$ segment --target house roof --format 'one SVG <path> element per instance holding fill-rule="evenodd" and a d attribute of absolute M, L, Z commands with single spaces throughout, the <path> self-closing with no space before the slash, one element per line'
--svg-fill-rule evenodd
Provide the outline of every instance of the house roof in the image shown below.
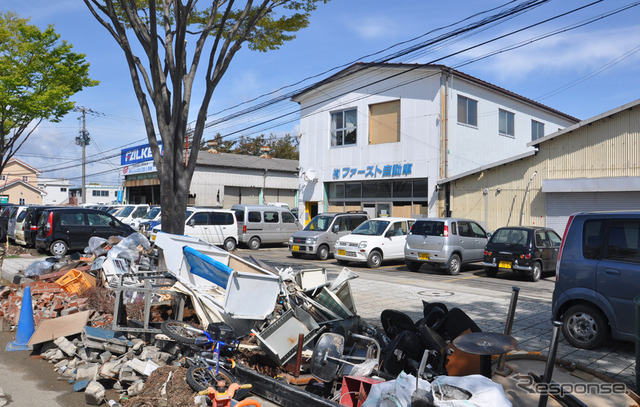
<path fill-rule="evenodd" d="M 15 162 L 16 163 L 36 173 L 36 174 L 40 174 L 43 173 L 34 167 L 19 159 L 15 158 L 10 158 L 5 164 L 5 168 L 7 164 Z"/>
<path fill-rule="evenodd" d="M 564 118 L 571 121 L 578 122 L 577 118 L 525 97 L 498 86 L 443 65 L 431 64 L 412 64 L 390 63 L 368 63 L 358 62 L 331 76 L 304 89 L 300 92 L 293 95 L 291 99 L 294 101 L 303 95 L 309 92 L 358 72 L 375 67 L 380 68 L 404 69 L 404 73 L 416 70 L 437 70 L 449 73 L 467 81 L 474 83 L 541 109 L 545 110 L 553 114 Z M 346 92 L 350 92 L 356 89 L 352 89 Z M 362 86 L 369 86 L 369 83 Z"/>
<path fill-rule="evenodd" d="M 38 188 L 31 184 L 27 182 L 20 180 L 14 180 L 12 181 L 7 183 L 7 184 L 0 187 L 0 191 L 4 191 L 20 184 L 41 194 L 42 195 L 47 195 L 47 192 L 39 188 Z"/>
<path fill-rule="evenodd" d="M 298 173 L 299 162 L 296 160 L 272 158 L 267 159 L 262 157 L 227 153 L 210 153 L 203 151 L 198 154 L 197 165 L 236 168 L 263 169 L 276 171 L 293 172 Z"/>
<path fill-rule="evenodd" d="M 640 99 L 639 99 L 603 113 L 581 121 L 571 126 L 562 129 L 558 131 L 545 136 L 528 143 L 527 146 L 536 147 L 540 144 L 547 141 L 572 132 L 577 129 L 586 126 L 595 122 L 612 116 L 623 111 L 628 110 L 640 105 Z M 534 150 L 515 156 L 511 157 L 489 164 L 476 168 L 454 176 L 438 180 L 436 184 L 444 184 L 467 176 L 476 173 L 489 169 L 498 167 L 502 165 L 522 159 L 536 154 L 538 150 Z"/>

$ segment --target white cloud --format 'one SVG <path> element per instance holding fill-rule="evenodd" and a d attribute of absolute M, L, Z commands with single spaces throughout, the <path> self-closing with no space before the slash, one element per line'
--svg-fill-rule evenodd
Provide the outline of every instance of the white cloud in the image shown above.
<path fill-rule="evenodd" d="M 476 69 L 489 73 L 493 76 L 514 79 L 522 78 L 534 72 L 561 73 L 585 73 L 601 67 L 631 50 L 639 45 L 638 40 L 640 32 L 640 26 L 635 26 L 617 29 L 583 32 L 567 33 L 552 37 L 523 47 L 513 51 L 506 52 L 476 63 Z M 627 63 L 640 60 L 640 51 L 625 61 Z M 480 55 L 488 51 L 485 50 L 475 52 Z M 531 33 L 524 38 L 532 38 Z"/>
<path fill-rule="evenodd" d="M 389 37 L 394 37 L 397 30 L 397 22 L 384 16 L 364 16 L 352 18 L 348 21 L 348 27 L 356 33 L 361 38 L 366 40 L 383 39 Z"/>

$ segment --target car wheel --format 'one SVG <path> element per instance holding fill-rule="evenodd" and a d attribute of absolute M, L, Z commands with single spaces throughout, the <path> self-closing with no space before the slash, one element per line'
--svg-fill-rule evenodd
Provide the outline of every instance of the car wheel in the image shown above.
<path fill-rule="evenodd" d="M 406 265 L 409 270 L 413 272 L 416 272 L 420 270 L 422 264 L 419 262 L 406 262 Z"/>
<path fill-rule="evenodd" d="M 349 264 L 349 261 L 347 260 L 338 259 L 337 261 L 339 265 L 345 266 Z"/>
<path fill-rule="evenodd" d="M 458 254 L 453 254 L 450 259 L 448 267 L 448 273 L 451 275 L 458 275 L 460 271 L 461 267 L 461 260 Z"/>
<path fill-rule="evenodd" d="M 542 272 L 541 264 L 539 262 L 535 262 L 532 270 L 529 274 L 529 278 L 532 282 L 536 282 L 540 279 Z"/>
<path fill-rule="evenodd" d="M 249 249 L 254 250 L 258 250 L 260 246 L 261 243 L 259 238 L 257 237 L 253 237 L 249 240 L 248 245 Z"/>
<path fill-rule="evenodd" d="M 297 258 L 301 258 L 302 256 L 302 254 L 295 252 L 293 252 L 291 253 L 292 257 Z"/>
<path fill-rule="evenodd" d="M 562 320 L 563 324 L 562 328 L 563 334 L 569 343 L 575 347 L 586 349 L 592 349 L 600 345 L 606 337 L 608 329 L 607 320 L 601 312 L 593 306 L 581 304 L 569 307 L 563 314 Z"/>
<path fill-rule="evenodd" d="M 497 268 L 491 267 L 484 267 L 484 270 L 487 276 L 490 277 L 494 277 L 496 276 L 498 271 Z"/>
<path fill-rule="evenodd" d="M 66 242 L 62 240 L 57 240 L 53 242 L 52 242 L 49 248 L 50 253 L 55 256 L 64 256 L 67 252 L 68 250 L 68 246 Z"/>
<path fill-rule="evenodd" d="M 373 250 L 369 255 L 367 259 L 367 266 L 370 268 L 379 268 L 382 262 L 382 255 L 379 251 Z"/>
<path fill-rule="evenodd" d="M 227 238 L 224 242 L 224 248 L 229 252 L 236 250 L 237 245 L 235 239 L 231 238 Z"/>
<path fill-rule="evenodd" d="M 318 259 L 322 260 L 326 260 L 329 256 L 329 248 L 325 245 L 321 245 L 318 249 L 316 255 Z"/>

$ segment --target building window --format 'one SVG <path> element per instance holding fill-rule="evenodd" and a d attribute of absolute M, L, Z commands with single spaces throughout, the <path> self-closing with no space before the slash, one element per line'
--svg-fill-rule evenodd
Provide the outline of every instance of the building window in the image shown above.
<path fill-rule="evenodd" d="M 5 175 L 0 175 L 0 180 L 5 181 L 7 179 Z"/>
<path fill-rule="evenodd" d="M 97 197 L 101 196 L 100 195 L 100 191 L 96 190 L 93 190 L 92 192 L 92 196 Z"/>
<path fill-rule="evenodd" d="M 477 101 L 463 96 L 458 95 L 458 123 L 465 124 L 473 126 L 477 126 Z"/>
<path fill-rule="evenodd" d="M 400 142 L 400 100 L 370 105 L 369 108 L 369 144 L 376 144 L 396 142 Z"/>
<path fill-rule="evenodd" d="M 65 187 L 61 187 L 60 190 L 60 192 L 67 192 L 67 188 Z"/>
<path fill-rule="evenodd" d="M 356 145 L 357 123 L 357 109 L 351 109 L 331 114 L 331 146 Z"/>
<path fill-rule="evenodd" d="M 539 138 L 545 137 L 544 136 L 544 123 L 539 122 L 532 119 L 531 124 L 531 140 L 533 141 Z"/>
<path fill-rule="evenodd" d="M 109 191 L 105 191 L 107 190 L 103 191 L 100 191 L 100 196 L 108 197 L 109 195 Z"/>
<path fill-rule="evenodd" d="M 19 205 L 25 205 L 26 203 L 25 198 L 19 198 Z"/>
<path fill-rule="evenodd" d="M 499 134 L 504 136 L 515 137 L 514 128 L 514 124 L 515 114 L 499 108 Z"/>
<path fill-rule="evenodd" d="M 22 179 L 23 181 L 27 182 L 29 181 L 29 177 L 27 176 L 23 176 Z"/>

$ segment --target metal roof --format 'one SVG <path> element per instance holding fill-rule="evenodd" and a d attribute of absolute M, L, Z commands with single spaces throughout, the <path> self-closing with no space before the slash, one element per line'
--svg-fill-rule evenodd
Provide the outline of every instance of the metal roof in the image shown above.
<path fill-rule="evenodd" d="M 225 153 L 210 153 L 202 151 L 198 154 L 197 165 L 233 168 L 242 168 L 267 170 L 288 172 L 297 173 L 299 170 L 299 162 L 296 160 L 272 158 L 265 158 L 258 156 L 254 156 Z"/>

